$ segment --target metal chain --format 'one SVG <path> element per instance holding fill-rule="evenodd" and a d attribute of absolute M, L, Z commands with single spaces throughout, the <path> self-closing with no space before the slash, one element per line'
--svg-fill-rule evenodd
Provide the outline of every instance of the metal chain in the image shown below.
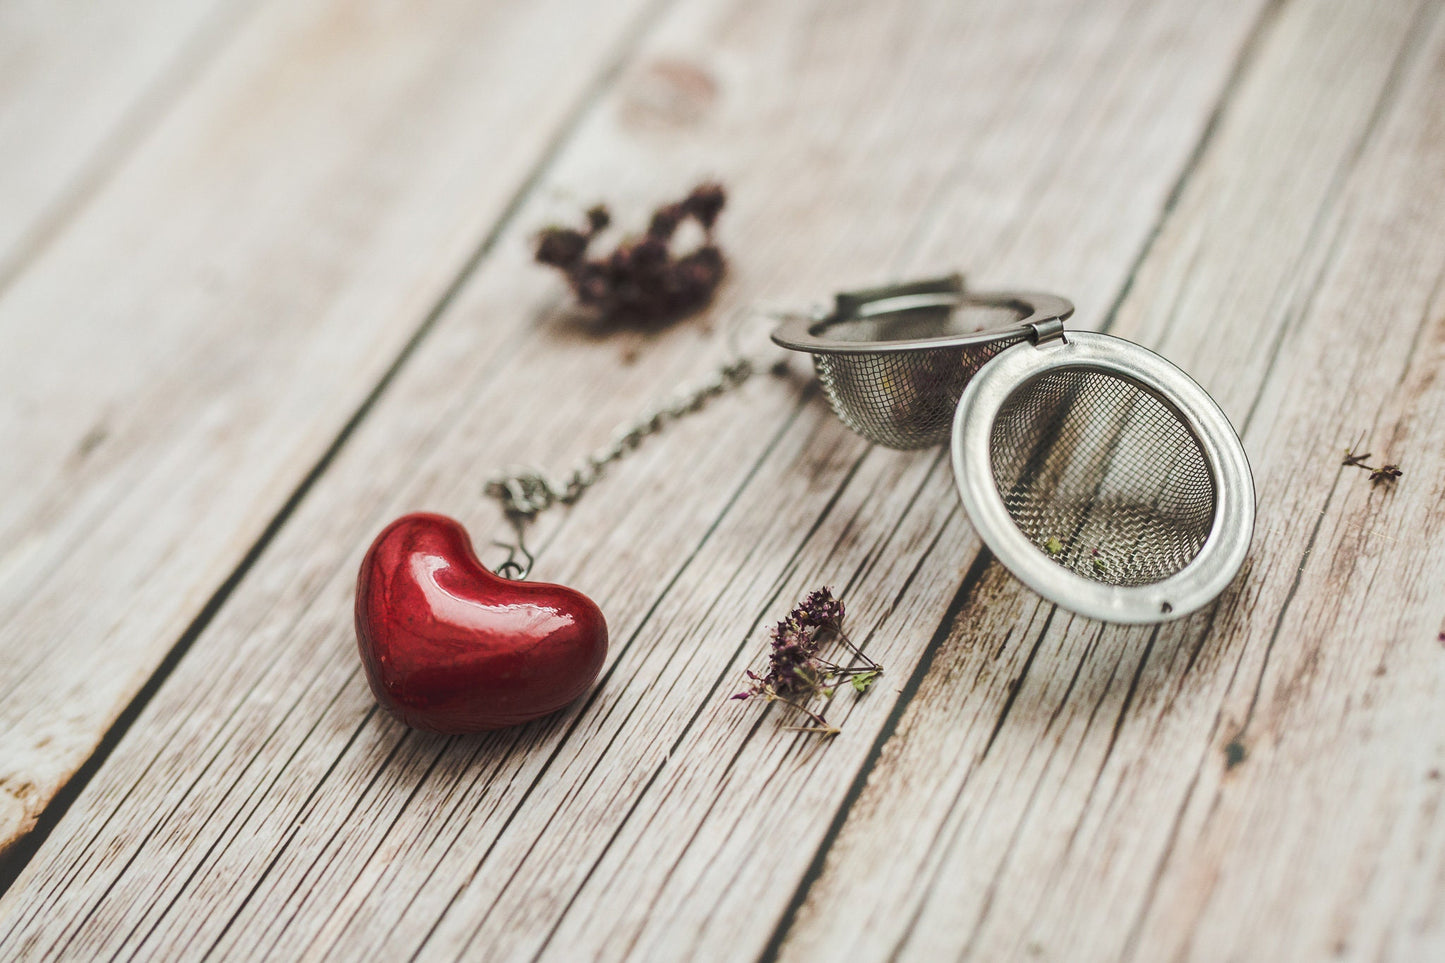
<path fill-rule="evenodd" d="M 620 428 L 611 443 L 593 453 L 559 483 L 549 480 L 541 471 L 525 468 L 512 470 L 495 476 L 486 483 L 484 493 L 500 502 L 503 512 L 521 537 L 524 526 L 542 512 L 556 505 L 571 505 L 599 480 L 607 467 L 638 447 L 645 439 L 658 433 L 672 422 L 700 409 L 710 400 L 740 386 L 750 378 L 755 369 L 753 361 L 744 357 L 738 357 L 719 368 L 709 380 L 673 398 L 631 423 Z"/>

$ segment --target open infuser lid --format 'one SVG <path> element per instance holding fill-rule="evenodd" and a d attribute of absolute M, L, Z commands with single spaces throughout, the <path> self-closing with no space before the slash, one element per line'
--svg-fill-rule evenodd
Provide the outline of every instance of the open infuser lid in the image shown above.
<path fill-rule="evenodd" d="M 843 421 L 869 439 L 894 447 L 918 447 L 950 438 L 953 470 L 962 503 L 984 542 L 1002 563 L 1039 594 L 1070 611 L 1110 622 L 1147 623 L 1181 617 L 1212 601 L 1236 575 L 1249 548 L 1255 512 L 1253 485 L 1243 447 L 1221 409 L 1198 384 L 1159 355 L 1121 338 L 1063 329 L 1073 306 L 1049 294 L 965 292 L 958 277 L 839 295 L 832 315 L 786 322 L 773 337 L 782 346 L 810 352 L 829 399 Z M 935 425 L 945 405 L 947 420 L 941 434 Z"/>

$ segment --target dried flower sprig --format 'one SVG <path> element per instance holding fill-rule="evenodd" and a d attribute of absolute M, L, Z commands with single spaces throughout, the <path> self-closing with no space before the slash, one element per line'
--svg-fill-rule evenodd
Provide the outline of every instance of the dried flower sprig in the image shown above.
<path fill-rule="evenodd" d="M 768 672 L 762 675 L 746 670 L 749 687 L 730 698 L 742 700 L 759 698 L 767 702 L 779 702 L 806 716 L 810 724 L 786 728 L 830 736 L 840 731 L 825 718 L 826 707 L 814 709 L 808 703 L 830 700 L 841 685 L 847 682 L 859 694 L 865 693 L 883 671 L 883 667 L 868 656 L 843 631 L 844 605 L 827 587 L 812 591 L 787 616 L 771 628 Z M 841 665 L 822 657 L 822 648 L 829 641 L 839 642 L 848 653 L 850 665 Z"/>
<path fill-rule="evenodd" d="M 1384 464 L 1378 467 L 1372 466 L 1366 462 L 1373 455 L 1369 452 L 1356 453 L 1356 449 L 1361 446 L 1358 442 L 1344 453 L 1343 466 L 1356 467 L 1368 472 L 1371 484 L 1377 486 L 1382 483 L 1392 483 L 1404 474 L 1398 464 L 1392 463 Z"/>
<path fill-rule="evenodd" d="M 579 303 L 597 311 L 605 321 L 657 324 L 683 317 L 707 305 L 726 272 L 726 260 L 713 239 L 713 229 L 727 198 L 722 185 L 704 182 L 682 199 L 654 211 L 644 238 L 624 241 L 604 257 L 589 259 L 586 252 L 594 239 L 612 223 L 608 208 L 598 204 L 586 213 L 587 228 L 549 227 L 538 234 L 535 260 L 562 270 Z M 670 243 L 679 227 L 690 218 L 702 229 L 705 238 L 695 249 L 675 256 Z"/>

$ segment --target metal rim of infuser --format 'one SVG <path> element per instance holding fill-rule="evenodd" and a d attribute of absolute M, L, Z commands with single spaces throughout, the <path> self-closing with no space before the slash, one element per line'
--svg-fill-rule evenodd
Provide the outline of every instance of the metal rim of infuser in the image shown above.
<path fill-rule="evenodd" d="M 1109 622 L 1139 624 L 1179 618 L 1214 600 L 1241 568 L 1252 537 L 1256 501 L 1244 448 L 1224 413 L 1202 387 L 1174 365 L 1143 347 L 1104 334 L 1058 330 L 1034 343 L 1011 346 L 984 365 L 965 387 L 953 420 L 951 454 L 958 491 L 976 531 L 1002 564 L 1043 597 L 1081 615 Z"/>

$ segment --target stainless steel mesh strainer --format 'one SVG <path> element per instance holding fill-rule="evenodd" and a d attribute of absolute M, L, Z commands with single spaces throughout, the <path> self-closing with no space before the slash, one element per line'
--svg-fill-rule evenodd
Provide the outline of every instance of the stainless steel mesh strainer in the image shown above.
<path fill-rule="evenodd" d="M 895 447 L 919 447 L 948 437 L 933 426 L 943 409 L 960 498 L 981 536 L 1000 561 L 1037 592 L 1068 610 L 1110 622 L 1143 623 L 1181 617 L 1214 599 L 1236 575 L 1248 549 L 1254 521 L 1254 490 L 1243 448 L 1226 417 L 1204 390 L 1175 366 L 1138 345 L 1106 335 L 1062 329 L 1072 307 L 1060 298 L 1038 294 L 965 292 L 957 277 L 839 296 L 831 316 L 783 324 L 773 339 L 783 346 L 811 352 L 830 401 L 844 422 L 872 440 Z"/>
<path fill-rule="evenodd" d="M 792 317 L 777 329 L 772 340 L 786 348 L 809 352 L 829 403 L 845 424 L 873 442 L 897 449 L 928 447 L 946 441 L 959 398 L 970 377 L 1002 350 L 1029 337 L 1029 325 L 1068 318 L 1074 309 L 1064 298 L 1034 293 L 966 293 L 961 275 L 944 278 L 840 294 L 831 315 Z"/>

